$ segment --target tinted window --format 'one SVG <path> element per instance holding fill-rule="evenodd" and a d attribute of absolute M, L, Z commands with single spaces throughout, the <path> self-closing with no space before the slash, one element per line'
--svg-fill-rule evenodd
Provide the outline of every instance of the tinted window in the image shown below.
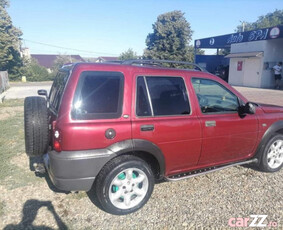
<path fill-rule="evenodd" d="M 75 97 L 73 104 L 73 118 L 78 119 L 104 119 L 117 118 L 121 116 L 122 110 L 123 88 L 123 84 L 124 80 L 123 74 L 118 72 L 100 72 L 86 71 L 81 74 L 79 81 L 78 86 L 76 90 Z"/>
<path fill-rule="evenodd" d="M 146 79 L 149 91 L 153 109 L 153 116 L 166 115 L 179 115 L 190 114 L 190 108 L 186 88 L 183 79 L 180 77 L 146 77 Z"/>
<path fill-rule="evenodd" d="M 61 99 L 63 94 L 64 89 L 69 76 L 69 72 L 67 71 L 65 72 L 58 72 L 53 82 L 50 92 L 49 97 L 50 101 L 50 105 L 52 109 L 56 112 L 58 112 L 60 104 Z"/>
<path fill-rule="evenodd" d="M 149 101 L 145 84 L 144 79 L 144 77 L 138 77 L 137 80 L 137 90 L 136 107 L 136 115 L 139 116 L 150 116 L 152 115 L 150 106 Z"/>
<path fill-rule="evenodd" d="M 207 79 L 201 79 L 193 78 L 192 81 L 195 92 L 197 96 L 202 113 L 214 113 L 233 112 L 237 111 L 239 106 L 238 99 L 235 95 L 219 83 L 215 81 Z"/>

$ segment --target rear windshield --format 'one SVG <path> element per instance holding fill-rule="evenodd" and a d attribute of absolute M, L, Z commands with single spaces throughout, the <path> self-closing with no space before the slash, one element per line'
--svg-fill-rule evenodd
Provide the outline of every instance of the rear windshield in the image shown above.
<path fill-rule="evenodd" d="M 122 112 L 123 96 L 124 81 L 124 77 L 122 73 L 118 72 L 86 71 L 81 74 L 78 85 L 76 91 L 73 103 L 72 118 L 85 120 L 92 119 L 108 119 L 119 118 Z"/>
<path fill-rule="evenodd" d="M 50 104 L 50 108 L 55 111 L 54 112 L 58 113 L 59 108 L 61 100 L 65 86 L 69 76 L 69 71 L 63 72 L 58 72 L 55 78 L 50 91 L 49 98 Z"/>

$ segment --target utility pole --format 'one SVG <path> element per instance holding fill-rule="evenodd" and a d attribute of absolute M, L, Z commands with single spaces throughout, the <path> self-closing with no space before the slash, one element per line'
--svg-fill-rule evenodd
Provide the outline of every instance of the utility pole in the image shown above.
<path fill-rule="evenodd" d="M 242 25 L 242 31 L 240 32 L 244 32 L 245 30 L 245 21 L 240 21 L 240 22 Z"/>

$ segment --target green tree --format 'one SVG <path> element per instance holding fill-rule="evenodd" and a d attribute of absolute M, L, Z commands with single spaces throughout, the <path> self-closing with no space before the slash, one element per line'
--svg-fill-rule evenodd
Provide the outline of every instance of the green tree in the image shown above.
<path fill-rule="evenodd" d="M 58 72 L 56 71 L 58 70 L 65 64 L 80 62 L 82 61 L 75 59 L 69 55 L 58 55 L 56 59 L 53 64 L 52 68 L 50 69 L 54 72 Z"/>
<path fill-rule="evenodd" d="M 21 74 L 27 78 L 27 81 L 44 81 L 53 80 L 53 76 L 48 72 L 46 68 L 38 64 L 37 60 L 32 58 L 33 59 L 24 59 L 24 66 L 21 70 Z"/>
<path fill-rule="evenodd" d="M 5 0 L 0 0 L 0 71 L 8 70 L 8 72 L 12 79 L 17 79 L 20 75 L 20 70 L 23 65 L 19 50 L 20 48 L 20 37 L 22 36 L 22 32 L 17 28 L 13 26 L 11 18 L 7 12 L 6 8 L 9 6 L 9 1 Z"/>
<path fill-rule="evenodd" d="M 52 67 L 52 71 L 55 72 L 59 69 L 65 64 L 70 63 L 72 63 L 72 61 L 69 57 L 68 55 L 59 55 L 54 62 Z"/>
<path fill-rule="evenodd" d="M 0 0 L 0 7 L 6 8 L 4 7 L 9 7 L 9 1 L 7 0 Z"/>
<path fill-rule="evenodd" d="M 130 48 L 126 51 L 121 53 L 119 57 L 117 58 L 120 60 L 124 60 L 137 59 L 138 57 L 137 53 L 133 51 L 134 50 Z"/>
<path fill-rule="evenodd" d="M 253 22 L 244 22 L 245 31 L 247 31 L 259 29 L 276 26 L 277 25 L 282 25 L 283 23 L 283 10 L 275 10 L 275 11 L 271 13 L 267 13 L 266 15 L 259 16 L 257 21 Z M 236 32 L 242 32 L 243 28 L 243 27 L 242 23 L 241 25 L 238 25 L 236 29 Z"/>
<path fill-rule="evenodd" d="M 54 79 L 58 71 L 63 65 L 72 63 L 81 62 L 80 60 L 75 59 L 69 55 L 58 55 L 53 64 L 52 69 L 51 67 L 51 72 L 50 74 L 52 79 Z"/>
<path fill-rule="evenodd" d="M 172 11 L 158 16 L 157 21 L 153 25 L 153 33 L 148 34 L 146 39 L 146 43 L 147 47 L 144 52 L 144 58 L 151 59 L 163 59 L 179 61 L 193 61 L 193 52 L 189 52 L 194 49 L 188 45 L 191 40 L 193 31 L 191 29 L 189 22 L 185 19 L 184 14 L 180 11 Z"/>
<path fill-rule="evenodd" d="M 225 56 L 229 54 L 230 54 L 230 48 L 225 48 L 227 49 L 219 49 L 218 55 L 225 55 Z"/>

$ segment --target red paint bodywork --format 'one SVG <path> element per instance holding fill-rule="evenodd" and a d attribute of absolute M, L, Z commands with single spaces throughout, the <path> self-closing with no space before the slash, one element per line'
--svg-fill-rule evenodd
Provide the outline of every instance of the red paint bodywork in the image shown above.
<path fill-rule="evenodd" d="M 183 70 L 110 64 L 89 64 L 85 63 L 74 66 L 68 81 L 61 101 L 61 105 L 57 116 L 53 116 L 51 120 L 56 119 L 56 125 L 55 130 L 60 130 L 60 146 L 62 150 L 67 151 L 97 149 L 106 148 L 110 145 L 124 140 L 135 139 L 142 139 L 150 141 L 159 147 L 163 153 L 165 158 L 166 168 L 165 174 L 166 176 L 200 168 L 238 161 L 250 158 L 254 155 L 257 147 L 263 135 L 270 125 L 283 118 L 283 107 L 274 107 L 266 105 L 257 107 L 256 114 L 246 116 L 241 119 L 237 113 L 231 114 L 203 115 L 198 104 L 198 100 L 191 83 L 191 78 L 194 77 L 211 79 L 218 82 L 227 88 L 244 102 L 248 102 L 243 96 L 228 84 L 220 79 L 208 73 L 203 72 Z M 83 71 L 117 71 L 124 74 L 124 90 L 123 109 L 122 116 L 117 119 L 81 120 L 73 120 L 71 117 L 73 98 L 80 75 Z M 140 118 L 135 115 L 136 81 L 138 76 L 175 76 L 182 77 L 186 84 L 190 103 L 191 111 L 191 115 Z M 113 139 L 105 139 L 105 131 L 109 128 L 116 130 L 116 137 Z M 140 125 L 150 125 L 154 124 L 154 131 L 150 132 L 141 132 Z M 213 120 L 217 122 L 215 127 L 206 127 L 204 122 Z M 128 118 L 123 116 L 128 114 Z"/>

